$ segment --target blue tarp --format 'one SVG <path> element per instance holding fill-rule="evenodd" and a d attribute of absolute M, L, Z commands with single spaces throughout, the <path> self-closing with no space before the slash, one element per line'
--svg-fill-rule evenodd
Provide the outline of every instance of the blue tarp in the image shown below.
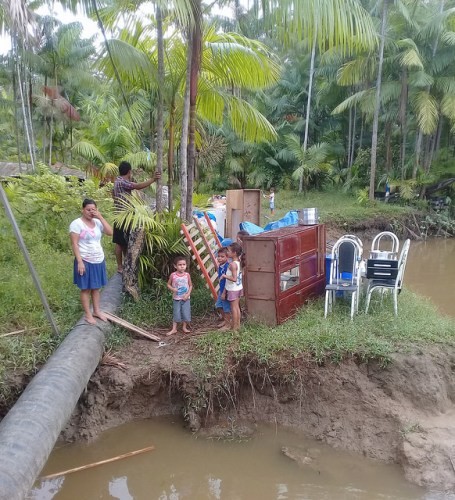
<path fill-rule="evenodd" d="M 264 231 L 268 231 L 277 229 L 298 223 L 298 215 L 297 211 L 293 210 L 286 213 L 282 218 L 277 221 L 271 222 L 267 224 L 264 228 Z"/>
<path fill-rule="evenodd" d="M 240 229 L 246 231 L 251 235 L 255 235 L 264 232 L 263 228 L 253 223 L 247 221 L 239 223 Z"/>

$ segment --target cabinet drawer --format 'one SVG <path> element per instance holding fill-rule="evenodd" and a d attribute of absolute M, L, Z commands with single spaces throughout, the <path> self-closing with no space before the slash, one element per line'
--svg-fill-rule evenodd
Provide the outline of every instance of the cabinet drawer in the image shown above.
<path fill-rule="evenodd" d="M 318 231 L 317 227 L 306 228 L 306 230 L 300 234 L 300 238 L 301 252 L 299 252 L 303 254 L 307 252 L 317 250 L 318 248 Z"/>

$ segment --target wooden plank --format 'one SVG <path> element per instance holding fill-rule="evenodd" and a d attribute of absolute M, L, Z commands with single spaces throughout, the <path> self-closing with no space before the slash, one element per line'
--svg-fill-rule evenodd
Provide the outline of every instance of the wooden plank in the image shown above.
<path fill-rule="evenodd" d="M 201 233 L 201 235 L 204 241 L 206 246 L 206 250 L 208 251 L 210 258 L 211 258 L 214 265 L 217 266 L 217 260 L 215 255 L 207 240 L 207 238 L 204 232 L 204 229 L 199 221 L 195 216 L 194 220 L 199 229 Z"/>
<path fill-rule="evenodd" d="M 218 248 L 221 248 L 222 245 L 214 228 L 211 220 L 207 212 L 204 212 L 204 216 L 208 226 L 210 229 L 214 237 L 214 239 Z"/>
<path fill-rule="evenodd" d="M 35 327 L 37 328 L 25 329 L 17 330 L 12 332 L 1 334 L 0 333 L 0 338 L 11 336 L 36 330 L 39 328 Z"/>
<path fill-rule="evenodd" d="M 207 262 L 207 261 L 211 260 L 211 258 L 210 254 L 208 254 L 202 259 L 202 263 L 205 265 Z M 214 265 L 212 261 L 210 263 L 212 267 Z"/>
<path fill-rule="evenodd" d="M 161 341 L 161 338 L 144 330 L 143 329 L 132 324 L 123 319 L 118 317 L 113 314 L 103 311 L 108 320 L 121 326 L 128 330 L 138 334 L 155 341 Z"/>
<path fill-rule="evenodd" d="M 50 479 L 64 475 L 84 470 L 108 463 L 116 461 L 143 453 L 154 450 L 154 446 L 150 446 L 145 448 L 127 453 L 114 457 L 104 460 L 74 468 L 41 477 L 41 480 L 45 480 Z"/>
<path fill-rule="evenodd" d="M 207 272 L 203 264 L 197 248 L 193 245 L 191 240 L 190 246 L 192 244 L 192 251 L 200 268 L 205 280 L 208 285 L 213 297 L 217 300 L 217 292 L 212 283 L 210 279 L 210 275 Z M 188 240 L 190 239 L 188 231 L 185 225 L 182 222 L 181 228 Z"/>

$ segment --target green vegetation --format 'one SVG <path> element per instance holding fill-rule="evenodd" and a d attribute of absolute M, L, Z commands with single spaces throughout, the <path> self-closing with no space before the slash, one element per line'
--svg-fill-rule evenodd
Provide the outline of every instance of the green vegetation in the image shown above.
<path fill-rule="evenodd" d="M 68 223 L 79 215 L 81 199 L 85 196 L 93 196 L 109 219 L 112 203 L 108 186 L 99 190 L 94 183 L 68 183 L 44 170 L 40 176 L 29 176 L 8 185 L 8 195 L 61 333 L 58 339 L 52 335 L 37 294 L 9 223 L 0 210 L 0 303 L 0 334 L 26 328 L 31 331 L 20 335 L 0 338 L 0 404 L 10 397 L 11 377 L 33 374 L 48 357 L 82 315 L 78 292 L 72 283 L 72 256 L 67 234 Z M 371 315 L 360 314 L 352 323 L 342 301 L 328 320 L 323 319 L 323 304 L 318 300 L 302 310 L 297 318 L 273 329 L 260 325 L 246 324 L 240 334 L 210 333 L 196 339 L 198 353 L 193 368 L 199 373 L 216 377 L 228 363 L 239 363 L 248 358 L 272 366 L 278 362 L 278 353 L 290 360 L 302 357 L 321 363 L 327 360 L 338 361 L 353 356 L 362 360 L 374 358 L 385 364 L 393 351 L 409 349 L 434 343 L 452 344 L 454 340 L 454 321 L 440 316 L 431 306 L 409 292 L 404 292 L 400 298 L 400 316 L 394 319 L 391 306 L 386 300 L 381 308 L 373 301 Z M 164 283 L 168 273 L 169 255 L 181 248 L 177 217 L 173 213 L 161 217 L 154 227 L 152 250 L 142 258 L 149 263 L 144 269 L 144 289 L 140 301 L 126 300 L 119 314 L 136 325 L 146 327 L 168 327 L 171 320 L 172 301 Z M 319 207 L 324 222 L 340 224 L 385 217 L 390 221 L 410 213 L 412 208 L 378 202 L 360 206 L 352 196 L 338 191 L 299 193 L 281 190 L 277 194 L 277 219 L 289 209 L 314 206 Z M 204 284 L 195 276 L 195 290 L 192 296 L 193 314 L 198 321 L 213 312 L 213 301 Z M 115 350 L 131 341 L 131 336 L 117 327 L 108 335 L 107 346 Z M 106 237 L 103 242 L 110 276 L 115 270 L 113 248 Z M 263 215 L 268 214 L 267 200 L 263 199 Z M 140 216 L 151 217 L 150 213 L 141 211 Z"/>
<path fill-rule="evenodd" d="M 339 362 L 347 358 L 354 358 L 360 361 L 377 360 L 384 365 L 388 362 L 392 353 L 414 351 L 433 344 L 446 344 L 455 345 L 455 320 L 441 315 L 431 303 L 406 290 L 400 295 L 399 316 L 395 318 L 390 297 L 385 298 L 383 303 L 374 302 L 368 315 L 361 312 L 352 322 L 349 317 L 349 304 L 340 299 L 333 313 L 325 319 L 323 300 L 317 300 L 302 308 L 297 317 L 279 326 L 272 328 L 257 324 L 247 324 L 239 333 L 231 334 L 216 332 L 197 338 L 196 343 L 200 350 L 193 367 L 201 378 L 225 376 L 224 370 L 233 365 L 239 365 L 244 361 L 250 364 L 255 362 L 270 368 L 283 366 L 283 360 L 289 361 L 288 368 L 291 373 L 294 364 L 292 360 L 304 359 L 318 363 Z"/>
<path fill-rule="evenodd" d="M 277 191 L 275 201 L 275 215 L 273 220 L 280 219 L 288 210 L 295 209 L 317 207 L 321 218 L 321 222 L 335 224 L 342 227 L 344 223 L 351 224 L 363 220 L 388 217 L 392 223 L 392 219 L 400 219 L 416 211 L 416 209 L 406 205 L 392 204 L 380 202 L 368 202 L 362 205 L 356 202 L 352 194 L 334 189 L 322 191 L 310 191 L 304 195 L 294 191 Z M 262 218 L 265 223 L 270 216 L 267 198 L 262 201 Z"/>
<path fill-rule="evenodd" d="M 136 197 L 122 219 L 146 230 L 146 248 L 140 262 L 140 282 L 145 291 L 140 303 L 125 302 L 122 315 L 143 326 L 169 323 L 162 311 L 170 311 L 170 298 L 161 279 L 168 274 L 171 255 L 186 252 L 181 240 L 176 205 L 183 219 L 190 219 L 194 191 L 210 193 L 238 187 L 276 190 L 276 220 L 291 208 L 319 207 L 322 222 L 348 230 L 377 223 L 423 237 L 455 235 L 453 213 L 455 104 L 455 1 L 292 0 L 239 3 L 178 0 L 148 4 L 146 17 L 141 1 L 60 1 L 74 11 L 82 9 L 110 34 L 109 51 L 83 36 L 82 23 L 63 24 L 52 15 L 42 17 L 31 11 L 43 2 L 0 1 L 0 25 L 12 38 L 12 49 L 0 59 L 0 98 L 3 111 L 0 126 L 0 160 L 30 162 L 38 174 L 7 183 L 7 193 L 63 336 L 81 315 L 78 293 L 71 282 L 72 257 L 66 232 L 69 222 L 79 214 L 82 197 L 95 197 L 101 211 L 112 222 L 110 186 L 121 158 L 131 162 L 138 180 L 154 169 L 162 170 L 170 194 L 169 211 L 155 216 L 147 205 Z M 320 302 L 311 305 L 295 320 L 274 330 L 248 324 L 240 335 L 210 335 L 199 340 L 206 365 L 222 366 L 228 355 L 239 361 L 246 353 L 270 364 L 281 349 L 294 356 L 302 352 L 319 362 L 353 356 L 386 360 L 392 351 L 417 343 L 452 341 L 453 323 L 428 310 L 424 322 L 416 298 L 404 293 L 399 320 L 392 324 L 387 310 L 348 322 L 342 311 L 323 322 Z M 24 328 L 37 328 L 22 336 L 0 338 L 0 386 L 11 371 L 33 373 L 62 339 L 52 337 L 28 272 L 8 224 L 0 210 L 0 334 Z M 53 176 L 42 166 L 57 163 L 85 170 L 90 178 L 82 184 Z M 195 315 L 210 311 L 211 300 L 201 284 L 192 297 Z M 384 192 L 387 182 L 399 204 L 374 202 L 374 190 Z M 234 6 L 232 18 L 217 18 L 211 5 Z M 108 341 L 113 349 L 128 340 L 117 328 Z M 111 246 L 104 242 L 110 272 L 114 267 Z M 439 197 L 437 211 L 430 210 L 427 195 Z M 262 225 L 269 220 L 268 202 L 264 199 Z M 208 197 L 198 194 L 193 200 L 201 207 Z M 163 199 L 157 198 L 158 213 Z M 100 180 L 108 184 L 99 190 Z"/>

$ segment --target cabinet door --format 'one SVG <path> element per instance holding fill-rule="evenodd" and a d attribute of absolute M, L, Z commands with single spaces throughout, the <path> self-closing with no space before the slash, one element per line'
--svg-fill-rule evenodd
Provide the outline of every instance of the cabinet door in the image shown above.
<path fill-rule="evenodd" d="M 281 299 L 278 304 L 278 323 L 281 323 L 285 321 L 289 318 L 295 315 L 301 306 L 303 302 L 302 297 L 302 288 L 296 289 L 293 293 Z"/>
<path fill-rule="evenodd" d="M 279 266 L 285 265 L 290 259 L 295 260 L 297 259 L 301 252 L 300 249 L 300 243 L 299 232 L 294 235 L 290 235 L 279 239 L 277 244 L 278 248 L 278 256 L 279 262 L 276 264 Z"/>
<path fill-rule="evenodd" d="M 318 246 L 318 226 L 312 226 L 314 227 L 309 227 L 304 231 L 300 235 L 300 239 L 301 251 L 300 253 L 304 254 L 308 252 L 317 250 Z"/>
<path fill-rule="evenodd" d="M 301 277 L 300 282 L 305 285 L 309 284 L 317 279 L 319 275 L 319 261 L 318 254 L 319 253 L 315 252 L 311 254 L 304 256 L 300 265 L 301 269 L 300 273 Z"/>

